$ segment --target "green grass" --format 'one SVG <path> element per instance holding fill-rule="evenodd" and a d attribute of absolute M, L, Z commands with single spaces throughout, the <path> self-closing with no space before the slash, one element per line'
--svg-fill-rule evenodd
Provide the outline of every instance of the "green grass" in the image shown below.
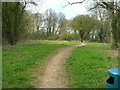
<path fill-rule="evenodd" d="M 69 86 L 71 88 L 105 88 L 105 84 L 107 77 L 108 79 L 107 70 L 113 67 L 117 67 L 118 63 L 118 61 L 116 57 L 111 56 L 107 53 L 105 52 L 110 49 L 110 46 L 106 44 L 91 43 L 87 43 L 87 45 L 85 46 L 80 47 L 73 50 L 72 54 L 67 60 L 66 64 L 65 64 L 67 72 L 68 72 Z"/>
<path fill-rule="evenodd" d="M 35 68 L 39 65 L 43 66 L 45 62 L 45 58 L 49 55 L 56 51 L 59 47 L 60 48 L 67 46 L 68 45 L 60 44 L 47 44 L 41 43 L 35 44 L 36 43 L 32 44 L 21 44 L 13 46 L 7 46 L 3 47 L 2 58 L 3 67 L 2 70 L 3 70 L 2 74 L 3 82 L 2 81 L 3 85 L 3 88 L 33 88 L 34 86 L 30 84 L 30 83 L 34 77 L 32 75 L 34 72 Z M 42 73 L 42 70 L 41 71 Z"/>
<path fill-rule="evenodd" d="M 24 44 L 24 43 L 13 46 L 7 46 L 3 47 L 2 57 L 3 67 L 3 74 L 2 72 L 3 78 L 3 88 L 33 88 L 34 86 L 30 83 L 34 78 L 32 75 L 35 71 L 38 66 L 43 66 L 46 61 L 46 59 L 44 59 L 56 51 L 57 49 L 68 46 L 80 44 L 78 41 L 60 41 L 44 40 L 40 40 L 36 42 L 38 43 L 28 44 Z M 106 51 L 110 49 L 110 46 L 106 44 L 102 45 L 97 43 L 85 43 L 88 45 L 81 47 L 77 48 L 74 50 L 73 50 L 72 54 L 67 60 L 66 65 L 66 69 L 68 73 L 69 81 L 70 79 L 69 87 L 74 88 L 93 88 L 105 87 L 105 81 L 108 77 L 107 75 L 107 71 L 109 68 L 116 67 L 117 61 L 117 59 L 116 58 L 111 56 L 105 52 Z M 42 75 L 43 71 L 42 69 L 41 69 L 39 69 Z M 102 52 L 103 50 L 105 51 L 103 52 Z"/>
<path fill-rule="evenodd" d="M 57 44 L 70 45 L 75 45 L 82 44 L 78 41 L 68 41 L 56 40 L 39 40 L 40 44 L 41 43 L 53 44 Z"/>

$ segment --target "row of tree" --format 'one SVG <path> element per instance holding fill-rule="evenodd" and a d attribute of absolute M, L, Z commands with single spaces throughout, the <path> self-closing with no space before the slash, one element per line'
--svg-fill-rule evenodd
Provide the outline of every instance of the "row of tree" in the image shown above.
<path fill-rule="evenodd" d="M 34 20 L 36 21 L 34 21 L 35 25 L 32 26 L 35 27 L 34 30 L 34 36 L 33 34 L 34 39 L 49 39 L 49 38 L 53 39 L 51 38 L 58 34 L 60 34 L 65 31 L 66 31 L 67 27 L 67 21 L 68 23 L 67 19 L 66 19 L 64 14 L 62 13 L 57 13 L 51 9 L 47 9 L 49 10 L 46 10 L 44 14 L 40 14 L 40 13 L 33 14 L 33 16 L 35 16 Z"/>
<path fill-rule="evenodd" d="M 114 0 L 111 2 L 99 2 L 99 1 L 94 4 L 96 5 L 92 8 L 90 9 L 98 9 L 96 8 L 104 9 L 104 12 L 105 10 L 108 14 L 106 15 L 109 16 L 110 27 L 109 30 L 110 28 L 111 38 L 111 44 L 112 42 L 111 48 L 115 49 L 119 47 L 118 43 L 120 42 L 120 2 L 118 2 Z M 101 13 L 104 14 L 104 13 L 105 12 Z"/>
<path fill-rule="evenodd" d="M 31 13 L 30 11 L 26 11 L 25 8 L 28 3 L 24 2 L 3 2 L 2 5 L 2 36 L 3 44 L 6 43 L 13 45 L 15 45 L 18 41 L 22 40 L 31 39 L 53 39 L 51 38 L 57 39 L 59 38 L 57 34 L 60 34 L 66 30 L 67 26 L 67 21 L 64 14 L 62 13 L 57 13 L 51 9 L 45 10 L 47 11 L 43 14 L 37 13 Z M 32 4 L 34 4 L 33 2 Z"/>
<path fill-rule="evenodd" d="M 116 6 L 115 2 L 108 2 L 110 3 L 102 2 L 96 3 L 94 7 L 90 9 L 91 14 L 89 15 L 79 15 L 75 17 L 71 20 L 68 20 L 66 19 L 64 14 L 62 13 L 56 13 L 54 10 L 50 9 L 46 10 L 45 13 L 30 13 L 32 12 L 26 10 L 25 8 L 28 3 L 24 2 L 3 2 L 2 5 L 2 31 L 3 43 L 7 43 L 6 42 L 12 45 L 15 45 L 18 41 L 31 39 L 34 40 L 44 39 L 59 40 L 57 39 L 66 40 L 80 40 L 81 42 L 85 41 L 104 42 L 112 42 L 112 48 L 114 49 L 118 48 L 118 42 L 120 42 L 120 14 L 119 7 L 118 3 Z M 72 5 L 72 4 L 83 3 L 81 2 L 75 2 L 71 3 L 68 3 Z M 29 3 L 32 4 L 37 5 L 34 3 Z"/>
<path fill-rule="evenodd" d="M 107 23 L 107 21 L 102 22 L 100 19 L 99 21 L 97 16 L 96 19 L 94 16 L 84 15 L 79 15 L 72 19 L 73 20 L 68 20 L 66 19 L 64 14 L 60 13 L 57 13 L 51 9 L 49 9 L 43 14 L 38 13 L 36 14 L 32 14 L 33 18 L 34 16 L 32 23 L 33 23 L 31 29 L 33 26 L 33 31 L 31 35 L 32 39 L 50 39 L 54 40 L 54 39 L 71 40 L 80 40 L 82 42 L 83 40 L 94 41 L 105 42 L 109 42 L 110 37 L 109 32 L 111 30 L 108 30 L 110 26 L 109 27 L 110 23 Z M 105 24 L 107 25 L 102 25 Z M 103 27 L 104 26 L 106 27 Z"/>
<path fill-rule="evenodd" d="M 108 13 L 109 17 L 110 26 L 111 36 L 111 44 L 112 42 L 111 48 L 114 49 L 118 48 L 120 46 L 118 45 L 120 41 L 120 2 L 116 0 L 109 1 L 105 1 L 97 0 L 95 1 L 93 0 L 94 4 L 94 6 L 90 8 L 90 10 L 97 9 L 95 10 L 100 9 L 102 9 Z M 84 0 L 80 2 L 71 2 L 73 3 L 68 2 L 69 5 L 77 4 L 81 4 L 86 1 L 88 0 Z M 104 14 L 104 12 L 101 13 Z"/>

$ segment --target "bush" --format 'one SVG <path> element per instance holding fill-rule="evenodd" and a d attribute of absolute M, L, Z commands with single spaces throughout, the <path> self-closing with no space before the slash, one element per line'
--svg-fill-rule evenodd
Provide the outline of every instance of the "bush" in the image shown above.
<path fill-rule="evenodd" d="M 59 39 L 59 35 L 57 34 L 58 35 L 53 35 L 48 37 L 49 40 L 55 40 Z"/>
<path fill-rule="evenodd" d="M 75 40 L 79 40 L 79 38 L 77 34 L 71 34 L 67 32 L 63 32 L 65 33 L 60 34 L 60 38 L 58 39 L 62 40 L 66 40 L 68 41 Z"/>

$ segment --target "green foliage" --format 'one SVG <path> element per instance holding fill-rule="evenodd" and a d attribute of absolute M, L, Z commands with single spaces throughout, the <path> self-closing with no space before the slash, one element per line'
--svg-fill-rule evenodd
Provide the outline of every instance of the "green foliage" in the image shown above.
<path fill-rule="evenodd" d="M 72 20 L 70 24 L 71 26 L 74 30 L 79 32 L 79 35 L 82 42 L 83 40 L 85 36 L 85 35 L 89 34 L 90 31 L 94 29 L 97 24 L 98 20 L 94 18 L 87 15 L 80 15 L 82 16 L 77 16 Z"/>
<path fill-rule="evenodd" d="M 63 40 L 67 40 L 67 41 L 71 40 L 72 36 L 68 33 L 66 32 L 62 32 L 64 33 L 60 34 L 60 38 L 58 39 Z"/>
<path fill-rule="evenodd" d="M 58 34 L 54 34 L 56 35 L 49 36 L 48 39 L 49 40 L 58 40 L 60 35 Z"/>
<path fill-rule="evenodd" d="M 30 84 L 31 80 L 32 82 L 33 76 L 31 76 L 35 70 L 34 70 L 38 65 L 38 63 L 40 63 L 39 66 L 42 66 L 45 62 L 45 57 L 46 57 L 50 54 L 52 53 L 59 48 L 66 46 L 67 45 L 60 44 L 62 45 L 54 44 L 50 44 L 46 43 L 48 44 L 24 44 L 13 46 L 5 46 L 3 47 L 2 58 L 3 59 L 2 62 L 3 67 L 2 70 L 3 68 L 2 76 L 3 80 L 2 85 L 3 83 L 3 88 L 33 88 L 34 86 Z M 39 69 L 39 72 L 40 70 L 42 74 L 42 70 Z"/>
<path fill-rule="evenodd" d="M 81 31 L 81 29 L 84 33 L 85 32 L 89 31 L 95 27 L 96 23 L 95 19 L 87 15 L 86 16 L 83 15 L 75 17 L 71 23 L 71 25 L 75 31 L 76 30 Z"/>
<path fill-rule="evenodd" d="M 72 54 L 67 60 L 66 65 L 66 69 L 69 74 L 68 74 L 69 76 L 68 77 L 70 81 L 69 83 L 69 87 L 74 88 L 105 88 L 105 83 L 107 82 L 105 82 L 108 77 L 107 74 L 107 70 L 113 67 L 117 67 L 118 60 L 110 56 L 106 56 L 102 55 L 105 54 L 105 51 L 103 51 L 101 54 L 101 50 L 108 50 L 110 49 L 110 46 L 109 45 L 105 45 L 96 43 L 91 43 L 81 47 L 74 49 L 76 50 L 73 50 Z"/>
<path fill-rule="evenodd" d="M 7 39 L 7 40 L 11 45 L 15 44 L 19 37 L 19 26 L 21 21 L 22 11 L 23 13 L 22 6 L 23 8 L 22 4 L 19 3 L 21 2 L 3 2 L 2 5 L 2 18 L 3 22 L 2 20 L 3 28 L 2 26 L 3 33 L 3 37 Z"/>
<path fill-rule="evenodd" d="M 33 24 L 32 17 L 30 12 L 25 11 L 23 15 L 22 22 L 21 20 L 19 31 L 19 41 L 22 40 L 30 39 L 30 34 L 32 29 L 32 25 L 30 24 Z"/>
<path fill-rule="evenodd" d="M 76 34 L 71 34 L 67 32 L 63 32 L 62 34 L 61 32 L 59 39 L 61 40 L 65 40 L 69 41 L 74 40 L 79 40 L 79 36 Z"/>
<path fill-rule="evenodd" d="M 32 25 L 30 25 L 32 20 L 31 19 L 30 13 L 24 10 L 25 9 L 25 5 L 23 3 L 17 2 L 3 2 L 2 5 L 2 31 L 3 45 L 5 40 L 6 41 L 10 44 L 13 45 L 14 45 L 19 41 L 22 39 L 26 39 L 28 36 L 28 32 L 30 32 L 31 28 Z"/>

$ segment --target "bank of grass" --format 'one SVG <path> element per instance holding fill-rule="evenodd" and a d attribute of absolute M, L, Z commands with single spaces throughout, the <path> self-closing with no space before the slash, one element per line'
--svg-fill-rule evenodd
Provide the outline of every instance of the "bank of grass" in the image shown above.
<path fill-rule="evenodd" d="M 69 84 L 67 85 L 71 88 L 105 88 L 106 79 L 108 78 L 107 71 L 107 70 L 111 68 L 119 66 L 118 65 L 118 60 L 116 56 L 112 54 L 118 53 L 116 52 L 118 51 L 110 50 L 110 46 L 107 44 L 91 43 L 85 43 L 88 45 L 80 47 L 73 50 L 72 55 L 68 58 L 66 63 L 65 66 L 66 64 L 66 69 L 68 73 Z"/>
<path fill-rule="evenodd" d="M 41 43 L 53 44 L 57 44 L 70 45 L 68 46 L 73 45 L 75 45 L 82 44 L 78 41 L 70 41 L 58 40 L 39 40 L 40 44 Z"/>
<path fill-rule="evenodd" d="M 25 44 L 20 44 L 13 46 L 5 46 L 3 47 L 2 58 L 3 67 L 2 70 L 3 70 L 2 75 L 3 80 L 2 85 L 3 83 L 3 88 L 31 88 L 35 87 L 31 84 L 31 81 L 34 77 L 32 75 L 34 72 L 35 68 L 41 65 L 41 66 L 44 65 L 45 61 L 45 58 L 56 51 L 58 48 L 62 48 L 67 46 L 69 45 L 61 44 L 55 44 L 57 43 L 50 44 L 46 42 L 47 43 L 41 43 Z M 39 69 L 39 71 L 43 72 L 42 69 Z"/>

